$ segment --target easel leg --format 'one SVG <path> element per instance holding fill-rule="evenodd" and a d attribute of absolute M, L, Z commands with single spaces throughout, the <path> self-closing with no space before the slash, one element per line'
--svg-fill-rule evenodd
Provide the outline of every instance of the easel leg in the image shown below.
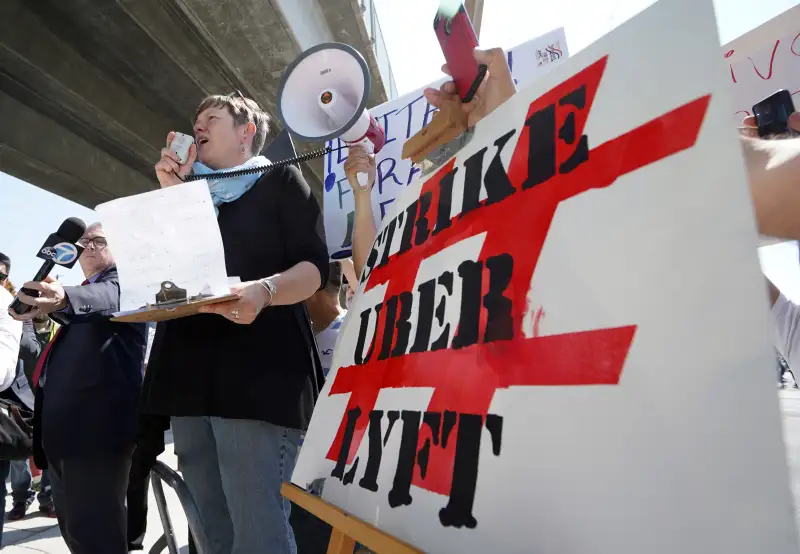
<path fill-rule="evenodd" d="M 352 538 L 346 535 L 340 530 L 334 528 L 332 532 L 327 552 L 327 554 L 353 554 L 355 546 L 355 540 Z"/>

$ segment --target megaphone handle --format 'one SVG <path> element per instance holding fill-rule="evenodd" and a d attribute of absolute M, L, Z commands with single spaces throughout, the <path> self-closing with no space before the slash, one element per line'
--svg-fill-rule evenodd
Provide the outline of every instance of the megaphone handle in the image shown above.
<path fill-rule="evenodd" d="M 362 190 L 367 190 L 368 188 L 368 178 L 369 178 L 368 174 L 363 172 L 359 172 L 357 175 L 357 180 Z"/>

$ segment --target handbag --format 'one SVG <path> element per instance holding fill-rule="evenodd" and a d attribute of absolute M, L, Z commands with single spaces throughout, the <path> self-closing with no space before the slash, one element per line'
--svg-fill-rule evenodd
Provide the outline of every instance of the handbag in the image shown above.
<path fill-rule="evenodd" d="M 0 460 L 27 460 L 33 453 L 33 412 L 11 401 L 4 399 L 0 399 Z"/>

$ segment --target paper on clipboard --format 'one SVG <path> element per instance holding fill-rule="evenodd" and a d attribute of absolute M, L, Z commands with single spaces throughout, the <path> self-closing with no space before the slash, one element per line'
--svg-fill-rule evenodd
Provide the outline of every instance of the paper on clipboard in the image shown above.
<path fill-rule="evenodd" d="M 136 311 L 154 302 L 163 282 L 169 281 L 186 290 L 189 298 L 204 294 L 221 297 L 230 293 L 222 240 L 207 182 L 201 180 L 114 200 L 97 206 L 118 271 L 121 291 L 120 310 L 124 312 Z"/>

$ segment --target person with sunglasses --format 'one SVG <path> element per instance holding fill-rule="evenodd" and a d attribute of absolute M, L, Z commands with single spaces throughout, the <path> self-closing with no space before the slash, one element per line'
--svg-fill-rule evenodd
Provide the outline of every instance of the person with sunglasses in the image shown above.
<path fill-rule="evenodd" d="M 175 449 L 183 476 L 199 510 L 212 554 L 296 553 L 296 543 L 289 521 L 290 504 L 280 496 L 280 486 L 290 479 L 300 444 L 324 379 L 309 316 L 303 302 L 328 283 L 329 262 L 319 205 L 298 168 L 290 166 L 263 173 L 207 180 L 223 243 L 227 273 L 243 281 L 231 290 L 239 299 L 203 308 L 206 313 L 158 324 L 145 379 L 144 413 L 171 417 Z M 174 135 L 170 133 L 154 172 L 162 188 L 181 184 L 188 175 L 251 168 L 269 163 L 261 154 L 267 138 L 270 117 L 255 102 L 238 93 L 206 97 L 196 110 L 193 123 L 195 141 L 184 164 L 168 146 Z"/>

